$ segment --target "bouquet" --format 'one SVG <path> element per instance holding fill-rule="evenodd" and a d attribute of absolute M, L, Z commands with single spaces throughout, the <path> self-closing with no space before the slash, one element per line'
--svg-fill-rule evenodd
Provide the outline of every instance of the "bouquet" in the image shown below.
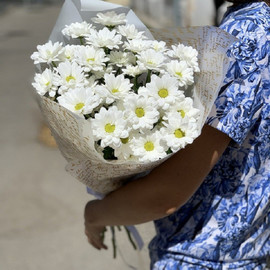
<path fill-rule="evenodd" d="M 67 170 L 90 189 L 92 194 L 101 197 L 123 185 L 126 180 L 148 172 L 198 137 L 206 117 L 215 99 L 219 85 L 222 82 L 225 52 L 234 39 L 220 29 L 208 27 L 171 30 L 164 33 L 157 31 L 156 36 L 163 35 L 163 40 L 153 38 L 149 31 L 129 9 L 95 0 L 90 3 L 76 0 L 67 0 L 49 41 L 43 45 L 39 45 L 31 57 L 37 66 L 38 71 L 35 76 L 33 84 L 41 110 L 46 118 L 61 152 L 68 161 Z M 77 8 L 80 1 L 81 7 Z"/>
<path fill-rule="evenodd" d="M 126 17 L 124 13 L 118 14 L 113 11 L 99 14 L 91 20 L 104 27 L 100 30 L 85 21 L 81 23 L 76 22 L 66 26 L 62 31 L 63 35 L 80 41 L 80 45 L 65 45 L 58 42 L 54 43 L 50 41 L 43 45 L 38 46 L 38 51 L 31 56 L 35 64 L 46 63 L 45 71 L 36 74 L 33 85 L 39 94 L 57 102 L 66 109 L 87 121 L 92 128 L 95 150 L 107 160 L 129 161 L 146 163 L 155 161 L 165 158 L 168 154 L 176 152 L 194 140 L 199 135 L 199 110 L 193 107 L 193 99 L 185 95 L 185 89 L 193 86 L 195 73 L 199 71 L 197 51 L 191 47 L 180 44 L 173 45 L 169 50 L 164 41 L 150 40 L 132 24 L 126 24 Z"/>

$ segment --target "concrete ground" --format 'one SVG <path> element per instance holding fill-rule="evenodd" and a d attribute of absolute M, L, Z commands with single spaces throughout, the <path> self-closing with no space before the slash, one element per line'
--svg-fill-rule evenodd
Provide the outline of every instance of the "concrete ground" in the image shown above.
<path fill-rule="evenodd" d="M 87 194 L 84 186 L 65 172 L 64 167 L 66 163 L 64 159 L 56 148 L 51 148 L 41 143 L 38 139 L 38 135 L 43 122 L 41 114 L 33 97 L 31 83 L 33 79 L 34 69 L 30 56 L 36 49 L 36 45 L 45 43 L 56 20 L 60 8 L 59 1 L 55 1 L 53 5 L 43 5 L 37 4 L 33 6 L 11 5 L 12 2 L 5 1 L 0 4 L 0 80 L 1 84 L 0 97 L 0 169 L 1 173 L 0 188 L 0 269 L 7 270 L 101 270 L 105 269 L 116 270 L 130 269 L 128 264 L 135 266 L 140 270 L 149 269 L 149 262 L 147 250 L 147 244 L 154 233 L 152 222 L 137 226 L 146 243 L 143 251 L 138 254 L 131 247 L 124 233 L 117 234 L 118 244 L 126 262 L 119 255 L 116 260 L 112 259 L 111 247 L 108 251 L 97 251 L 88 244 L 84 235 L 83 216 L 84 204 L 93 197 Z M 106 243 L 110 246 L 110 234 L 107 234 Z"/>

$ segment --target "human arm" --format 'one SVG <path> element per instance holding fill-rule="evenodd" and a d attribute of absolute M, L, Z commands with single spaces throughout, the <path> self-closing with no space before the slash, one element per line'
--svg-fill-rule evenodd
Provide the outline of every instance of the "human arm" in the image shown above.
<path fill-rule="evenodd" d="M 97 200 L 88 202 L 85 209 L 85 222 L 86 232 L 90 232 L 95 228 L 102 228 L 108 225 L 126 225 L 143 223 L 161 218 L 172 213 L 184 204 L 191 197 L 201 184 L 230 142 L 230 138 L 225 134 L 207 125 L 205 125 L 200 136 L 190 145 L 180 151 L 158 167 L 153 170 L 149 175 L 136 181 L 131 182 L 106 196 L 103 200 Z"/>

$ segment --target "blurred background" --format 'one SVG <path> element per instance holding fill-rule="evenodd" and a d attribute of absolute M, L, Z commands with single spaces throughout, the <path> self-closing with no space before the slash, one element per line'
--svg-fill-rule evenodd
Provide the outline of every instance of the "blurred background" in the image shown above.
<path fill-rule="evenodd" d="M 90 247 L 84 235 L 83 216 L 84 206 L 88 200 L 93 199 L 86 191 L 85 187 L 65 172 L 64 167 L 66 162 L 60 154 L 43 120 L 33 96 L 31 84 L 34 74 L 34 66 L 29 56 L 36 50 L 37 44 L 45 44 L 54 25 L 63 2 L 62 0 L 0 0 L 0 80 L 1 84 L 0 99 L 0 169 L 1 173 L 0 188 L 0 269 L 7 270 L 72 270 L 105 269 L 116 270 L 133 269 L 128 265 L 134 265 L 138 270 L 149 269 L 149 261 L 147 251 L 147 244 L 154 234 L 153 223 L 144 224 L 137 227 L 145 241 L 145 248 L 139 253 L 133 251 L 124 233 L 117 233 L 119 255 L 117 259 L 112 259 L 112 250 L 99 252 Z M 111 2 L 130 6 L 146 25 L 158 28 L 176 26 L 205 25 L 212 25 L 217 24 L 226 8 L 222 1 L 203 0 L 116 0 Z M 107 234 L 106 242 L 110 247 L 110 234 Z M 215 13 L 218 7 L 220 12 Z"/>

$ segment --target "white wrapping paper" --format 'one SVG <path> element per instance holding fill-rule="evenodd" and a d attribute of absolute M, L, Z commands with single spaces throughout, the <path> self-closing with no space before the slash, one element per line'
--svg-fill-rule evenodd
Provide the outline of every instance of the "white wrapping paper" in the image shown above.
<path fill-rule="evenodd" d="M 106 161 L 95 149 L 90 122 L 80 118 L 74 114 L 58 104 L 45 97 L 37 96 L 41 109 L 51 129 L 60 150 L 68 163 L 65 169 L 77 179 L 86 185 L 95 193 L 104 195 L 120 187 L 126 179 L 140 173 L 151 170 L 166 160 L 166 158 L 158 161 L 145 164 L 145 163 L 130 161 Z M 195 86 L 191 93 L 194 99 L 195 107 L 201 110 L 200 127 L 202 127 L 218 93 L 221 84 L 229 61 L 226 57 L 226 52 L 228 48 L 236 39 L 223 31 L 215 27 L 196 27 L 194 28 L 155 30 L 152 31 L 156 39 L 163 40 L 169 44 L 182 43 L 193 46 L 199 51 L 199 64 L 201 71 L 197 76 Z M 127 13 L 128 23 L 134 24 L 141 30 L 145 31 L 148 37 L 152 37 L 150 32 L 137 17 L 131 9 L 113 4 L 96 0 L 66 0 L 50 37 L 53 42 L 60 41 L 65 43 L 65 39 L 61 33 L 64 26 L 73 22 L 78 22 L 87 21 L 91 23 L 91 18 L 95 16 L 99 12 L 114 10 L 118 13 Z"/>

